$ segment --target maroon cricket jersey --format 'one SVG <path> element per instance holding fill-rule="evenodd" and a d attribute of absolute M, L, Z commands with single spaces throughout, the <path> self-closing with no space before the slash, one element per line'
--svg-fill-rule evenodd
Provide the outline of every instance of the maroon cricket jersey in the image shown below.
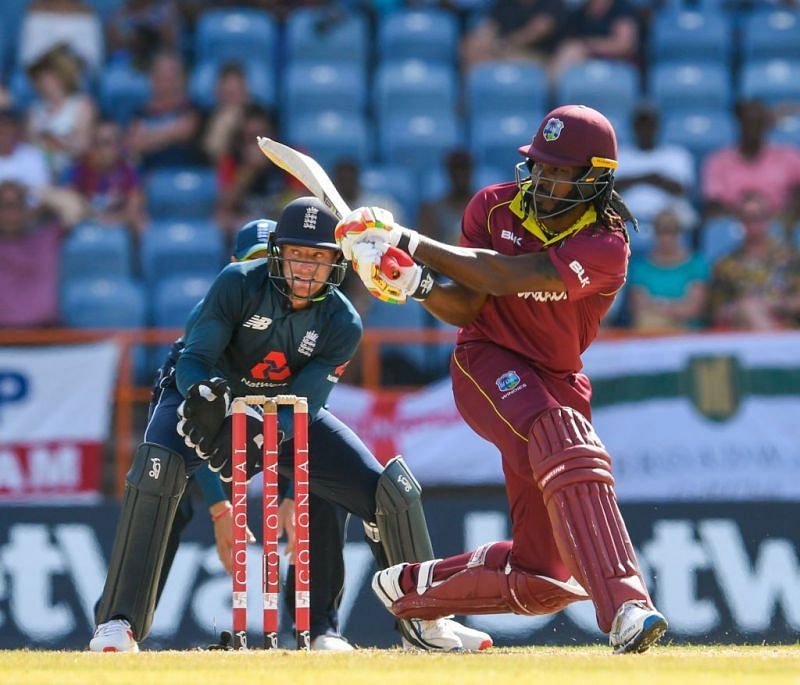
<path fill-rule="evenodd" d="M 546 251 L 566 285 L 566 293 L 538 290 L 496 297 L 489 295 L 477 318 L 458 332 L 458 343 L 488 341 L 517 353 L 549 373 L 562 376 L 579 371 L 583 365 L 579 357 L 596 336 L 602 318 L 611 306 L 615 295 L 625 281 L 630 250 L 624 232 L 603 227 L 597 222 L 595 210 L 591 208 L 556 242 L 548 243 L 532 216 L 524 220 L 519 191 L 515 183 L 505 183 L 487 187 L 477 193 L 465 210 L 460 244 L 467 247 L 486 248 L 507 255 Z"/>

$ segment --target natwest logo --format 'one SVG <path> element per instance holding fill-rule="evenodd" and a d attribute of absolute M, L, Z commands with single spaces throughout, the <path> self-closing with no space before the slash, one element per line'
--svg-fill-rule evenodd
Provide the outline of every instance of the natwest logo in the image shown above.
<path fill-rule="evenodd" d="M 277 351 L 270 351 L 261 362 L 252 367 L 250 372 L 252 377 L 256 379 L 264 380 L 268 379 L 274 381 L 284 381 L 290 377 L 291 373 L 286 356 L 283 352 Z"/>

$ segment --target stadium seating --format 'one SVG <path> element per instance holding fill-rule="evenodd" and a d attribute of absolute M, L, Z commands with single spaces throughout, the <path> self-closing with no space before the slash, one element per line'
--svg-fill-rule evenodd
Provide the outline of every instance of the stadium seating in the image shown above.
<path fill-rule="evenodd" d="M 531 112 L 529 116 L 507 115 L 485 115 L 472 121 L 469 146 L 476 163 L 480 165 L 486 165 L 513 170 L 514 166 L 523 160 L 518 151 L 519 146 L 529 143 L 535 131 L 533 127 L 544 116 L 545 112 Z"/>
<path fill-rule="evenodd" d="M 282 102 L 283 120 L 291 122 L 296 117 L 313 113 L 321 109 L 336 111 L 346 115 L 354 114 L 363 115 L 367 105 L 367 80 L 363 69 L 357 65 L 344 63 L 302 63 L 289 66 L 284 74 L 283 98 Z"/>
<path fill-rule="evenodd" d="M 287 19 L 285 27 L 286 55 L 288 64 L 304 62 L 353 63 L 365 69 L 370 53 L 370 35 L 366 18 L 358 14 L 341 14 L 335 10 L 327 8 L 306 8 L 293 11 Z"/>
<path fill-rule="evenodd" d="M 410 60 L 400 63 L 394 62 L 379 66 L 375 73 L 374 84 L 376 112 L 380 120 L 388 116 L 411 115 L 418 114 L 432 116 L 453 114 L 456 108 L 458 83 L 453 70 L 447 67 L 427 64 L 418 60 Z"/>
<path fill-rule="evenodd" d="M 479 65 L 470 70 L 466 77 L 466 95 L 470 117 L 475 118 L 489 113 L 498 114 L 528 116 L 531 128 L 538 123 L 536 112 L 547 112 L 548 85 L 546 71 L 538 65 L 515 62 L 494 62 Z"/>
<path fill-rule="evenodd" d="M 731 22 L 727 15 L 719 10 L 709 10 L 683 9 L 668 9 L 656 15 L 653 21 L 652 28 L 650 57 L 655 64 L 689 61 L 700 64 L 717 64 L 721 66 L 727 66 L 730 59 L 732 40 Z"/>
<path fill-rule="evenodd" d="M 212 9 L 204 12 L 197 23 L 194 39 L 195 57 L 198 61 L 211 61 L 219 63 L 234 61 L 238 63 L 257 62 L 272 69 L 275 63 L 278 32 L 276 21 L 267 12 L 256 9 L 240 8 L 236 9 Z"/>
<path fill-rule="evenodd" d="M 783 9 L 766 9 L 756 11 L 744 18 L 742 29 L 742 49 L 746 60 L 750 61 L 776 59 L 774 58 L 800 60 L 800 12 Z"/>
<path fill-rule="evenodd" d="M 127 229 L 122 226 L 100 225 L 88 223 L 75 227 L 63 244 L 61 258 L 61 280 L 65 283 L 88 277 L 127 277 L 131 276 L 132 258 L 131 239 Z"/>
<path fill-rule="evenodd" d="M 733 97 L 729 70 L 720 64 L 714 64 L 685 62 L 680 63 L 657 64 L 651 71 L 651 98 L 661 111 L 662 115 L 673 112 L 713 111 L 731 107 Z"/>
<path fill-rule="evenodd" d="M 154 218 L 204 219 L 213 212 L 218 192 L 216 176 L 212 169 L 186 167 L 174 169 L 156 169 L 147 177 L 145 189 L 149 211 Z"/>
<path fill-rule="evenodd" d="M 699 166 L 708 153 L 731 144 L 735 141 L 736 133 L 736 125 L 729 109 L 722 109 L 715 113 L 707 112 L 681 112 L 669 113 L 665 116 L 663 126 L 663 138 L 664 142 L 680 145 L 688 149 L 693 155 Z"/>
<path fill-rule="evenodd" d="M 724 216 L 711 219 L 705 222 L 700 231 L 700 251 L 711 266 L 722 257 L 730 253 L 742 243 L 744 236 L 744 231 L 740 222 L 734 218 Z"/>
<path fill-rule="evenodd" d="M 454 115 L 417 115 L 413 116 L 396 116 L 382 122 L 379 133 L 381 158 L 384 162 L 402 165 L 417 173 L 421 172 L 441 164 L 445 154 L 448 150 L 462 144 L 463 136 L 459 123 Z"/>
<path fill-rule="evenodd" d="M 556 85 L 556 99 L 559 104 L 584 104 L 594 108 L 609 116 L 628 118 L 640 96 L 639 75 L 635 67 L 628 64 L 601 60 L 590 60 L 569 68 L 561 75 Z"/>
<path fill-rule="evenodd" d="M 154 291 L 151 320 L 155 326 L 164 327 L 183 327 L 192 309 L 200 300 L 204 298 L 213 281 L 213 276 L 190 276 L 178 275 L 166 278 L 158 283 Z"/>
<path fill-rule="evenodd" d="M 454 14 L 441 10 L 429 8 L 421 9 L 402 9 L 385 16 L 379 24 L 377 36 L 376 52 L 381 62 L 398 61 L 409 59 L 419 59 L 431 64 L 440 64 L 451 68 L 456 60 L 458 40 L 458 23 Z"/>
<path fill-rule="evenodd" d="M 387 194 L 394 198 L 403 209 L 409 218 L 416 216 L 419 201 L 416 178 L 408 169 L 398 166 L 373 165 L 362 169 L 360 176 L 360 184 L 363 194 Z"/>
<path fill-rule="evenodd" d="M 102 71 L 99 78 L 98 99 L 100 110 L 104 117 L 112 118 L 123 124 L 128 123 L 135 113 L 142 108 L 150 97 L 151 87 L 148 77 L 126 65 L 116 64 L 108 67 Z"/>
<path fill-rule="evenodd" d="M 345 159 L 353 160 L 362 166 L 371 157 L 370 142 L 364 117 L 354 114 L 347 115 L 334 111 L 323 110 L 306 114 L 290 120 L 286 129 L 286 137 L 289 144 L 304 149 L 330 172 L 337 161 Z"/>
<path fill-rule="evenodd" d="M 101 278 L 76 279 L 64 285 L 62 301 L 62 318 L 68 326 L 80 328 L 132 328 L 144 326 L 146 322 L 146 306 L 144 293 L 140 285 L 129 279 L 123 278 Z"/>
<path fill-rule="evenodd" d="M 157 231 L 148 231 L 143 234 L 141 248 L 142 271 L 147 285 L 152 289 L 163 279 L 179 275 L 210 277 L 216 275 L 226 260 L 223 238 L 220 231 L 196 226 L 191 223 L 176 223 Z"/>
<path fill-rule="evenodd" d="M 792 61 L 783 59 L 775 59 L 763 62 L 746 63 L 742 69 L 741 84 L 741 96 L 748 98 L 760 99 L 770 105 L 775 105 L 785 103 L 795 103 L 800 100 L 800 59 Z"/>
<path fill-rule="evenodd" d="M 778 119 L 770 133 L 770 141 L 778 143 L 795 145 L 800 148 L 800 113 L 795 114 L 786 115 Z"/>
<path fill-rule="evenodd" d="M 87 4 L 94 9 L 98 15 L 104 22 L 120 7 L 125 4 L 125 0 L 86 0 Z"/>
<path fill-rule="evenodd" d="M 209 110 L 215 106 L 217 101 L 216 90 L 217 75 L 224 63 L 212 60 L 199 63 L 191 73 L 189 83 L 189 91 L 192 101 L 205 110 Z M 273 107 L 277 100 L 275 76 L 273 70 L 268 65 L 255 61 L 244 61 L 241 65 L 244 70 L 248 89 L 254 102 L 266 107 Z"/>

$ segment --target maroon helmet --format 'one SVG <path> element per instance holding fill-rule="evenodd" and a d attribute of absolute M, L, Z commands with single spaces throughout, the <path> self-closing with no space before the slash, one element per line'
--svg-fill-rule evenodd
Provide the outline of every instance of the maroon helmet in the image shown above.
<path fill-rule="evenodd" d="M 589 107 L 581 105 L 565 105 L 555 109 L 545 116 L 530 145 L 520 147 L 519 152 L 527 159 L 516 167 L 517 184 L 525 195 L 528 205 L 538 218 L 548 218 L 568 211 L 578 204 L 585 203 L 606 194 L 610 194 L 613 189 L 613 174 L 617 166 L 617 141 L 613 126 L 603 114 Z M 539 213 L 536 200 L 553 197 L 539 190 L 540 180 L 554 180 L 532 172 L 536 164 L 581 168 L 587 170 L 573 182 L 574 192 L 559 201 L 557 208 L 548 213 Z"/>

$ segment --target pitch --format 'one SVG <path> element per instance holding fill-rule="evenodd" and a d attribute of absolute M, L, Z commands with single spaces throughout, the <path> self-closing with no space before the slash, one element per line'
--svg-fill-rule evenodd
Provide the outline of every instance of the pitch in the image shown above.
<path fill-rule="evenodd" d="M 447 683 L 462 685 L 562 684 L 627 683 L 646 682 L 650 685 L 697 683 L 709 685 L 800 683 L 800 645 L 784 647 L 661 647 L 643 655 L 613 657 L 605 647 L 577 648 L 497 648 L 482 654 L 436 654 L 367 649 L 348 654 L 251 651 L 247 653 L 217 652 L 145 652 L 138 654 L 94 654 L 86 652 L 52 652 L 23 650 L 0 652 L 0 683 L 18 685 L 199 685 L 255 685 L 266 682 L 287 685 L 437 685 Z"/>

